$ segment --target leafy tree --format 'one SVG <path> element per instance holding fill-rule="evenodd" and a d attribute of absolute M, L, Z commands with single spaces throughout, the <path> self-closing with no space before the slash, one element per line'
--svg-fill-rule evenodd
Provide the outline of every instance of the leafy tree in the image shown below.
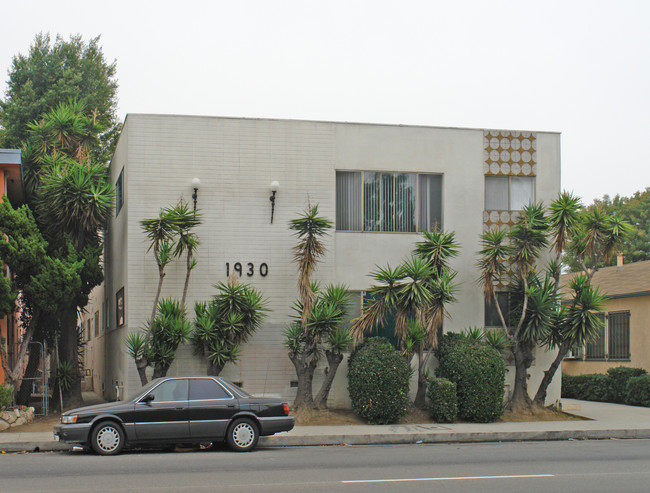
<path fill-rule="evenodd" d="M 369 275 L 378 282 L 368 290 L 370 300 L 365 306 L 362 314 L 352 327 L 352 333 L 359 339 L 370 333 L 378 326 L 382 324 L 389 313 L 395 313 L 395 334 L 407 361 L 410 362 L 414 353 L 418 355 L 418 387 L 415 402 L 416 407 L 424 409 L 427 386 L 427 377 L 426 370 L 431 351 L 436 346 L 443 321 L 447 315 L 446 306 L 454 300 L 458 285 L 453 282 L 456 274 L 448 265 L 449 259 L 457 255 L 458 249 L 454 234 L 434 230 L 423 233 L 421 241 L 417 243 L 413 256 L 394 269 L 388 266 L 379 269 Z"/>
<path fill-rule="evenodd" d="M 65 307 L 74 302 L 81 288 L 84 262 L 76 256 L 74 250 L 70 248 L 68 256 L 55 257 L 48 255 L 48 245 L 38 228 L 33 215 L 27 205 L 14 210 L 5 196 L 4 201 L 0 203 L 0 229 L 3 233 L 0 237 L 0 257 L 13 273 L 11 278 L 5 277 L 3 268 L 0 278 L 8 296 L 0 307 L 0 316 L 6 316 L 13 312 L 16 293 L 21 292 L 20 305 L 22 309 L 21 315 L 24 331 L 19 342 L 15 364 L 10 367 L 4 344 L 0 344 L 0 360 L 8 382 L 15 387 L 24 375 L 28 345 L 45 319 L 57 319 Z"/>
<path fill-rule="evenodd" d="M 68 42 L 57 36 L 53 44 L 49 34 L 38 33 L 27 55 L 19 54 L 13 57 L 4 99 L 0 100 L 0 147 L 21 148 L 30 138 L 28 126 L 63 103 L 77 101 L 89 109 L 102 131 L 95 136 L 89 150 L 93 162 L 103 164 L 109 161 L 121 127 L 116 118 L 117 98 L 116 62 L 107 63 L 99 43 L 99 36 L 85 43 L 79 35 L 71 36 Z"/>
<path fill-rule="evenodd" d="M 616 195 L 613 199 L 606 195 L 601 199 L 597 199 L 586 209 L 593 210 L 601 210 L 610 217 L 614 217 L 626 221 L 629 225 L 629 230 L 625 239 L 619 246 L 620 252 L 627 262 L 650 260 L 650 187 L 643 191 L 638 191 L 629 197 Z M 566 255 L 566 261 L 572 271 L 580 271 L 584 268 L 579 265 L 576 255 L 569 251 Z M 612 257 L 607 260 L 601 259 L 601 266 L 614 264 L 616 258 Z M 593 259 L 584 259 L 588 266 L 593 266 Z"/>
<path fill-rule="evenodd" d="M 220 283 L 216 286 L 218 292 L 210 303 L 200 302 L 195 304 L 195 315 L 194 330 L 192 338 L 196 352 L 206 358 L 208 364 L 207 375 L 218 376 L 226 364 L 236 362 L 240 355 L 240 345 L 246 342 L 250 337 L 261 326 L 266 310 L 266 302 L 263 298 L 261 292 L 248 284 L 240 284 L 233 274 L 226 283 Z"/>
<path fill-rule="evenodd" d="M 332 226 L 330 221 L 318 215 L 318 205 L 308 207 L 301 217 L 291 221 L 289 226 L 298 238 L 298 243 L 294 248 L 294 260 L 298 265 L 298 284 L 299 298 L 294 308 L 297 314 L 294 321 L 285 331 L 285 344 L 289 350 L 288 356 L 295 368 L 298 381 L 298 386 L 294 407 L 299 408 L 326 407 L 328 395 L 345 350 L 350 346 L 351 338 L 341 326 L 349 304 L 349 293 L 345 287 L 331 285 L 322 290 L 310 281 L 319 259 L 325 254 L 325 248 L 321 240 Z M 329 365 L 326 371 L 326 377 L 316 398 L 313 397 L 313 375 L 324 352 Z"/>

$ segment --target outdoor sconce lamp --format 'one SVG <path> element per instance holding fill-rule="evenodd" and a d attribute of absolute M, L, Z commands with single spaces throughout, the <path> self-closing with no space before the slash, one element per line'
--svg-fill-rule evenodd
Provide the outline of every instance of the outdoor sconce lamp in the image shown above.
<path fill-rule="evenodd" d="M 196 177 L 192 179 L 192 186 L 194 191 L 192 195 L 194 210 L 196 211 L 197 202 L 198 194 L 198 190 L 201 182 L 199 178 L 197 177 Z"/>
<path fill-rule="evenodd" d="M 275 206 L 276 192 L 278 191 L 279 187 L 279 182 L 277 181 L 272 181 L 270 185 L 270 187 L 272 194 L 269 198 L 271 202 L 271 225 L 273 222 L 274 210 Z"/>

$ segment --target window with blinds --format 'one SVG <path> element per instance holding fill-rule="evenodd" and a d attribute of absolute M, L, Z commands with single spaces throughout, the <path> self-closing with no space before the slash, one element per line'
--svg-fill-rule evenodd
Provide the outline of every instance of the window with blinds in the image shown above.
<path fill-rule="evenodd" d="M 388 172 L 356 171 L 336 171 L 336 227 L 338 231 L 397 232 L 414 232 L 441 226 L 442 220 L 442 175 Z"/>

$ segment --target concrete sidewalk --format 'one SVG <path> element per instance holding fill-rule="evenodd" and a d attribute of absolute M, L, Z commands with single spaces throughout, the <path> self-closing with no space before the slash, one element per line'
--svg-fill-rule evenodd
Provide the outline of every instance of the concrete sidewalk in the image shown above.
<path fill-rule="evenodd" d="M 334 445 L 400 444 L 409 443 L 452 443 L 477 442 L 550 440 L 628 438 L 650 438 L 650 408 L 635 407 L 616 404 L 562 399 L 563 410 L 589 419 L 582 421 L 549 421 L 479 424 L 471 423 L 405 425 L 356 425 L 334 426 L 298 426 L 290 432 L 260 439 L 259 447 Z M 69 450 L 72 446 L 54 441 L 52 433 L 28 433 L 18 431 L 0 433 L 0 452 Z"/>

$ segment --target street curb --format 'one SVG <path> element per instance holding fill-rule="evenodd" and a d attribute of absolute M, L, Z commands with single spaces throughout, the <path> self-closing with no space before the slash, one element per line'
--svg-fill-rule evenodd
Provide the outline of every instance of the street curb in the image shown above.
<path fill-rule="evenodd" d="M 263 448 L 313 446 L 368 445 L 454 443 L 503 442 L 532 441 L 594 440 L 611 439 L 650 439 L 650 429 L 613 429 L 611 430 L 588 430 L 542 431 L 493 432 L 456 433 L 415 433 L 381 434 L 340 434 L 309 436 L 302 436 L 280 435 L 260 438 L 258 447 Z M 72 445 L 54 441 L 45 441 L 41 442 L 10 442 L 0 444 L 0 451 L 8 453 L 25 452 L 42 452 L 71 450 Z"/>

